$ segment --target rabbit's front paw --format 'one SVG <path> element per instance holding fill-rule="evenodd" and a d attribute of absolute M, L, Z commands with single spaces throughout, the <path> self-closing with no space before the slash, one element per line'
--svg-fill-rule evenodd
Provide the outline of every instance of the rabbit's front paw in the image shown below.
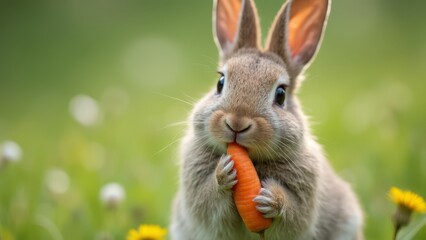
<path fill-rule="evenodd" d="M 270 182 L 266 182 L 264 188 L 261 188 L 259 195 L 252 200 L 257 203 L 256 209 L 266 218 L 273 218 L 277 217 L 281 215 L 284 209 L 285 201 L 285 195 L 284 190 L 277 182 L 273 181 L 268 181 Z"/>
<path fill-rule="evenodd" d="M 236 175 L 237 177 L 237 173 L 235 169 L 233 169 L 234 165 L 234 161 L 232 160 L 230 155 L 225 155 L 225 154 L 221 156 L 221 157 L 216 168 L 216 179 L 220 190 L 228 190 L 232 188 L 237 182 Z"/>

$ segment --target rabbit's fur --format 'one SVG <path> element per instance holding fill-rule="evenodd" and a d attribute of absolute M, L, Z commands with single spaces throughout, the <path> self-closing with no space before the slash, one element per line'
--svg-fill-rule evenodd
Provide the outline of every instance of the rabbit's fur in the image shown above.
<path fill-rule="evenodd" d="M 303 71 L 313 58 L 320 43 L 330 4 L 328 0 L 294 0 L 285 4 L 278 14 L 270 33 L 266 51 L 259 48 L 259 28 L 256 9 L 252 0 L 216 0 L 214 16 L 216 42 L 220 51 L 221 59 L 219 70 L 224 76 L 225 81 L 222 92 L 214 89 L 197 103 L 189 119 L 190 125 L 181 145 L 181 177 L 180 188 L 174 201 L 172 221 L 170 232 L 171 239 L 182 240 L 204 240 L 214 239 L 233 240 L 258 239 L 257 234 L 248 231 L 238 213 L 232 198 L 232 187 L 235 183 L 235 176 L 239 173 L 232 170 L 232 159 L 226 155 L 226 144 L 235 141 L 246 148 L 262 182 L 262 190 L 254 200 L 257 204 L 259 211 L 266 217 L 273 218 L 273 224 L 265 231 L 267 240 L 282 239 L 362 239 L 362 213 L 356 198 L 349 185 L 337 176 L 327 161 L 321 148 L 312 135 L 295 93 Z M 308 9 L 312 15 L 291 29 L 292 19 L 297 17 L 301 9 Z M 275 93 L 278 86 L 284 86 L 286 92 L 284 104 L 275 103 Z M 301 33 L 297 28 L 309 30 Z"/>

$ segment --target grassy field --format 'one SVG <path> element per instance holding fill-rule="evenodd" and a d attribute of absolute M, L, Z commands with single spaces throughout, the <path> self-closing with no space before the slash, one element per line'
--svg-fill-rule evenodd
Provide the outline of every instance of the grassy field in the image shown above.
<path fill-rule="evenodd" d="M 4 1 L 0 3 L 0 144 L 11 139 L 22 147 L 22 159 L 0 167 L 0 239 L 123 239 L 128 230 L 144 222 L 168 226 L 171 202 L 178 185 L 178 142 L 185 129 L 184 122 L 191 108 L 190 102 L 203 96 L 216 82 L 217 52 L 211 36 L 211 1 L 86 1 L 80 0 L 46 1 Z M 390 217 L 395 208 L 386 195 L 391 185 L 409 189 L 426 196 L 426 72 L 426 37 L 424 11 L 426 3 L 419 1 L 402 2 L 394 0 L 334 1 L 324 42 L 315 62 L 308 71 L 300 96 L 305 111 L 311 118 L 313 130 L 324 147 L 332 164 L 341 176 L 352 184 L 361 201 L 366 216 L 365 231 L 367 239 L 391 239 L 392 229 Z M 112 182 L 120 183 L 126 193 L 124 199 L 115 207 L 107 206 L 100 197 L 101 187 Z M 257 1 L 264 34 L 282 1 Z M 76 96 L 85 96 L 99 114 L 81 120 Z M 414 239 L 426 239 L 425 227 Z"/>

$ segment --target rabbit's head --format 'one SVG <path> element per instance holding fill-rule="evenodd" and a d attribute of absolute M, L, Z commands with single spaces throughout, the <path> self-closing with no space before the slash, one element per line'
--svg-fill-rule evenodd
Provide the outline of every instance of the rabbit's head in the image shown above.
<path fill-rule="evenodd" d="M 258 159 L 273 158 L 286 152 L 290 152 L 303 141 L 306 129 L 304 117 L 295 95 L 295 91 L 302 72 L 309 64 L 313 58 L 320 44 L 330 5 L 329 0 L 291 0 L 283 5 L 276 17 L 272 27 L 264 51 L 260 46 L 260 32 L 256 8 L 252 0 L 216 0 L 214 5 L 213 20 L 215 41 L 220 52 L 219 79 L 216 87 L 203 98 L 196 106 L 192 116 L 193 128 L 199 143 L 210 147 L 219 153 L 224 151 L 227 143 L 236 142 L 247 148 L 251 156 Z"/>

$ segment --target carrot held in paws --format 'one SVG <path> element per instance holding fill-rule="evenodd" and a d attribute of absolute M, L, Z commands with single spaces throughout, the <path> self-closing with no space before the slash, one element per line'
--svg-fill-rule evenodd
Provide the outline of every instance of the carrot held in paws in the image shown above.
<path fill-rule="evenodd" d="M 264 218 L 260 212 L 256 208 L 256 203 L 252 201 L 259 193 L 261 188 L 261 184 L 256 171 L 252 162 L 248 155 L 247 151 L 241 146 L 235 143 L 230 143 L 227 148 L 227 152 L 231 157 L 234 162 L 234 167 L 237 172 L 237 184 L 233 188 L 233 195 L 235 204 L 240 215 L 243 221 L 249 230 L 253 232 L 260 232 L 266 229 L 271 225 L 272 221 L 271 219 Z"/>

